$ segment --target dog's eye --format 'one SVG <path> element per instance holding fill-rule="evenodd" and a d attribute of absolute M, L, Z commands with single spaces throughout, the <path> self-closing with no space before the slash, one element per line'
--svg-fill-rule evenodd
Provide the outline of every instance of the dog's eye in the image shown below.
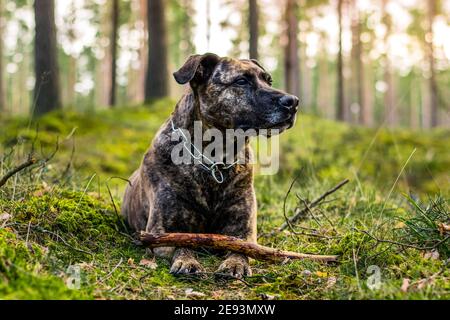
<path fill-rule="evenodd" d="M 266 81 L 271 87 L 273 83 L 273 80 L 271 76 L 270 75 L 266 75 L 264 78 L 265 82 Z"/>
<path fill-rule="evenodd" d="M 243 78 L 238 78 L 235 82 L 236 85 L 243 86 L 247 85 L 249 83 L 247 79 Z"/>

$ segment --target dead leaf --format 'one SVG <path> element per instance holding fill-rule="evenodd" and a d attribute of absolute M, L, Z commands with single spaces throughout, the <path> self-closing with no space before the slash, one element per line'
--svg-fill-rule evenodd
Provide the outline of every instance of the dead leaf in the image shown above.
<path fill-rule="evenodd" d="M 155 261 L 155 260 L 142 259 L 139 263 L 140 266 L 144 266 L 145 267 L 153 270 L 157 268 L 158 265 L 157 264 Z"/>
<path fill-rule="evenodd" d="M 425 252 L 423 257 L 425 258 L 423 259 L 438 260 L 440 256 L 438 251 L 437 250 L 433 250 L 431 251 Z"/>
<path fill-rule="evenodd" d="M 206 295 L 204 293 L 195 291 L 193 290 L 195 289 L 189 288 L 185 290 L 185 293 L 188 298 L 194 299 L 198 299 L 206 297 Z"/>
<path fill-rule="evenodd" d="M 434 274 L 429 277 L 425 278 L 422 279 L 417 282 L 417 289 L 422 290 L 425 286 L 432 285 L 434 281 L 437 277 L 442 271 L 440 271 Z"/>
<path fill-rule="evenodd" d="M 420 290 L 424 288 L 428 283 L 428 279 L 422 279 L 418 281 L 417 285 L 417 289 Z"/>
<path fill-rule="evenodd" d="M 129 264 L 127 265 L 134 266 L 135 266 L 134 259 L 133 258 L 129 258 L 127 262 Z"/>
<path fill-rule="evenodd" d="M 4 213 L 0 215 L 0 221 L 7 220 L 9 220 L 11 217 L 11 215 L 7 213 Z"/>
<path fill-rule="evenodd" d="M 211 294 L 211 298 L 215 300 L 220 299 L 223 297 L 224 292 L 221 290 L 216 290 L 218 291 L 213 291 Z"/>
<path fill-rule="evenodd" d="M 404 278 L 403 281 L 401 288 L 401 291 L 406 293 L 408 290 L 410 283 L 410 279 L 406 278 Z"/>
<path fill-rule="evenodd" d="M 326 288 L 327 289 L 331 288 L 332 287 L 336 284 L 337 280 L 337 278 L 335 277 L 329 277 L 327 281 Z"/>
<path fill-rule="evenodd" d="M 328 273 L 319 271 L 316 271 L 315 274 L 319 277 L 324 278 L 328 276 Z"/>

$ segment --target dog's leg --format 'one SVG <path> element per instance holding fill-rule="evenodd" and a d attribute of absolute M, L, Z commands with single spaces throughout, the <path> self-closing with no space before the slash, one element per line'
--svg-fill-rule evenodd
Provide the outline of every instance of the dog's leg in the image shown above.
<path fill-rule="evenodd" d="M 248 188 L 242 188 L 236 191 L 232 200 L 233 205 L 222 208 L 222 212 L 221 216 L 226 217 L 219 224 L 221 227 L 217 229 L 217 233 L 227 235 L 233 236 L 252 242 L 256 242 L 256 198 L 251 184 Z M 252 273 L 249 264 L 249 259 L 245 255 L 233 253 L 229 253 L 226 258 L 218 268 L 217 273 L 223 274 L 227 274 L 234 277 L 241 278 L 244 276 L 250 276 Z"/>
<path fill-rule="evenodd" d="M 175 274 L 192 274 L 197 273 L 203 270 L 203 268 L 197 260 L 193 251 L 185 248 L 176 248 L 172 261 L 172 264 L 170 269 L 170 273 Z"/>
<path fill-rule="evenodd" d="M 225 260 L 221 264 L 216 272 L 219 274 L 223 274 L 230 275 L 237 278 L 241 278 L 244 276 L 251 276 L 252 272 L 250 267 L 248 258 L 244 255 L 240 254 L 230 253 Z"/>

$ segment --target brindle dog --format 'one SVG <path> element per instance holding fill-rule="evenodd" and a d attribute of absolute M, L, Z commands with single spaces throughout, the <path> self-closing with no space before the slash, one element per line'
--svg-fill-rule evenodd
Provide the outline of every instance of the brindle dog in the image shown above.
<path fill-rule="evenodd" d="M 188 91 L 180 100 L 170 118 L 162 125 L 144 159 L 141 166 L 132 176 L 123 201 L 122 214 L 135 231 L 143 230 L 154 234 L 174 232 L 199 233 L 214 233 L 234 236 L 246 240 L 256 242 L 256 201 L 253 183 L 253 172 L 252 165 L 248 163 L 251 156 L 247 139 L 240 151 L 245 151 L 246 163 L 234 166 L 224 171 L 224 182 L 220 184 L 200 164 L 187 164 L 175 165 L 171 159 L 172 148 L 180 142 L 171 140 L 173 127 L 186 129 L 193 137 L 194 121 L 202 121 L 203 129 L 216 128 L 223 132 L 227 129 L 277 129 L 281 132 L 294 126 L 299 101 L 298 98 L 271 87 L 272 82 L 271 77 L 256 60 L 239 60 L 220 57 L 211 53 L 203 55 L 192 55 L 182 68 L 173 74 L 179 84 L 190 84 Z M 203 269 L 196 259 L 194 252 L 185 248 L 167 248 L 153 249 L 155 256 L 172 257 L 171 272 L 177 274 L 194 273 Z M 251 274 L 248 258 L 240 254 L 229 253 L 217 271 L 239 277 Z"/>

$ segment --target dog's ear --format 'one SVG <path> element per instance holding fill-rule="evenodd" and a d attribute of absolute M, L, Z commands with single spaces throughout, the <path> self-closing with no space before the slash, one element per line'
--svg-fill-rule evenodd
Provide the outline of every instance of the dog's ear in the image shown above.
<path fill-rule="evenodd" d="M 180 84 L 185 84 L 194 80 L 195 82 L 206 81 L 212 73 L 212 72 L 219 61 L 220 57 L 215 54 L 208 53 L 203 55 L 194 55 L 190 56 L 183 66 L 177 71 L 173 73 L 175 80 Z"/>
<path fill-rule="evenodd" d="M 258 60 L 254 59 L 250 59 L 251 63 L 252 62 L 262 69 L 262 70 L 266 71 L 265 69 Z"/>

